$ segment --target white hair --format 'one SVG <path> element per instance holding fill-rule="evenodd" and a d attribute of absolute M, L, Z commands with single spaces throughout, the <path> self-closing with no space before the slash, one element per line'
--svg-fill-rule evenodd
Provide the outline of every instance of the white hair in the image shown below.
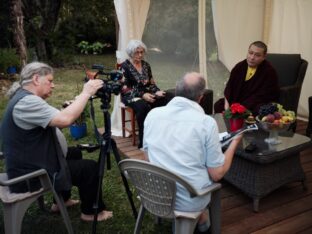
<path fill-rule="evenodd" d="M 18 89 L 31 82 L 32 80 L 33 75 L 37 74 L 41 76 L 45 76 L 49 74 L 53 74 L 53 68 L 46 64 L 41 62 L 33 62 L 24 66 L 20 74 L 20 81 L 18 82 L 14 82 L 6 94 L 7 96 L 12 97 Z"/>
<path fill-rule="evenodd" d="M 146 46 L 142 41 L 138 40 L 130 40 L 127 46 L 126 51 L 129 57 L 132 58 L 137 49 L 141 47 L 142 48 L 143 48 L 145 52 L 147 51 L 147 47 Z"/>

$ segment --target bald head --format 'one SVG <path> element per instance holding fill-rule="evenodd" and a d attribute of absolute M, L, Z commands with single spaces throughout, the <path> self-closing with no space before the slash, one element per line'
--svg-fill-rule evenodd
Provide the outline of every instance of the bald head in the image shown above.
<path fill-rule="evenodd" d="M 198 102 L 200 97 L 204 93 L 206 84 L 204 77 L 200 74 L 196 72 L 191 72 L 185 74 L 182 79 L 177 82 L 176 89 L 176 96 L 179 96 L 184 97 L 193 101 L 194 101 Z"/>

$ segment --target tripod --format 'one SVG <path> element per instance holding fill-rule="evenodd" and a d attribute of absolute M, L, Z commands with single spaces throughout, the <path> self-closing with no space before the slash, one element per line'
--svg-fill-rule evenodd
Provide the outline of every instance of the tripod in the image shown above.
<path fill-rule="evenodd" d="M 93 98 L 90 99 L 91 103 L 91 116 L 93 120 L 94 125 L 94 129 L 97 137 L 100 144 L 100 150 L 98 162 L 99 166 L 99 180 L 98 184 L 96 200 L 94 206 L 94 217 L 92 229 L 92 233 L 94 234 L 96 233 L 96 229 L 98 213 L 98 205 L 100 197 L 103 177 L 104 176 L 105 158 L 107 161 L 107 168 L 110 169 L 110 152 L 112 151 L 114 155 L 117 164 L 121 159 L 119 154 L 117 148 L 115 140 L 111 138 L 111 126 L 110 115 L 108 110 L 110 105 L 110 94 L 105 96 L 107 98 L 101 98 L 101 110 L 103 111 L 104 119 L 104 128 L 105 130 L 101 137 L 98 131 L 95 122 L 94 115 Z M 120 170 L 120 172 L 123 182 L 132 210 L 134 218 L 136 219 L 138 215 L 132 198 L 132 194 L 129 187 L 127 180 Z"/>

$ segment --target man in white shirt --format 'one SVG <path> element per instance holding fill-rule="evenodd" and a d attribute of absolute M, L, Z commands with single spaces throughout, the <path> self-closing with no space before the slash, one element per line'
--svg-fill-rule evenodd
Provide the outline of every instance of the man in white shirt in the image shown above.
<path fill-rule="evenodd" d="M 230 167 L 235 150 L 241 139 L 241 136 L 233 140 L 224 154 L 223 153 L 219 141 L 217 124 L 213 118 L 205 114 L 201 106 L 198 104 L 202 97 L 205 89 L 205 79 L 198 73 L 187 73 L 176 85 L 176 95 L 166 106 L 153 109 L 148 115 L 144 123 L 144 133 L 143 148 L 150 162 L 167 169 L 179 175 L 188 181 L 197 189 L 201 189 L 210 185 L 213 181 L 217 181 L 221 179 Z M 204 197 L 199 197 L 191 198 L 186 189 L 178 185 L 177 190 L 176 209 L 182 211 L 195 211 L 204 210 L 210 200 L 210 193 Z M 208 217 L 207 212 L 204 211 L 199 220 L 199 225 L 207 223 Z M 208 228 L 210 224 L 205 225 Z"/>

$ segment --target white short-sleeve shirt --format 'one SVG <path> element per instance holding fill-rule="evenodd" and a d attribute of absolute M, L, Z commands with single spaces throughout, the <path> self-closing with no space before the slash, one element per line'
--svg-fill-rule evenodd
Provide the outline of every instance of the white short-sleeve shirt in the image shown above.
<path fill-rule="evenodd" d="M 175 97 L 164 107 L 155 108 L 149 112 L 144 123 L 144 131 L 143 148 L 148 153 L 149 161 L 170 170 L 181 176 L 185 179 L 197 189 L 201 189 L 209 186 L 212 182 L 209 176 L 207 167 L 218 167 L 224 165 L 224 157 L 219 140 L 217 124 L 213 118 L 205 114 L 199 104 L 195 102 L 182 97 Z M 210 200 L 210 194 L 205 197 L 199 198 L 190 198 L 189 194 L 182 186 L 178 185 L 178 190 L 176 202 L 176 209 L 183 211 L 197 211 L 206 207 Z"/>

